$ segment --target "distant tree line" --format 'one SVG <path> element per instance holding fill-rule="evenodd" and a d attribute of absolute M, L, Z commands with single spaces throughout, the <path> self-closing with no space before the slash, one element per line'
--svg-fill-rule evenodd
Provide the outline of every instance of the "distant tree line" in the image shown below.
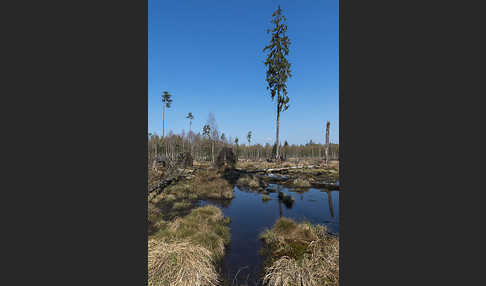
<path fill-rule="evenodd" d="M 217 130 L 211 130 L 205 124 L 205 132 L 194 133 L 191 131 L 187 133 L 175 134 L 171 131 L 163 138 L 155 134 L 148 134 L 148 154 L 149 162 L 153 161 L 157 155 L 167 156 L 174 159 L 181 153 L 190 152 L 195 161 L 200 161 L 213 162 L 223 147 L 231 147 L 237 158 L 241 160 L 264 160 L 276 157 L 276 145 L 267 143 L 265 145 L 257 144 L 240 144 L 239 138 L 228 137 L 225 133 L 221 133 Z M 279 152 L 282 157 L 287 158 L 306 158 L 325 159 L 325 144 L 316 143 L 311 140 L 305 144 L 290 144 L 286 141 L 279 146 Z M 339 156 L 339 145 L 334 143 L 330 143 L 328 152 L 329 156 L 329 160 L 338 160 Z"/>

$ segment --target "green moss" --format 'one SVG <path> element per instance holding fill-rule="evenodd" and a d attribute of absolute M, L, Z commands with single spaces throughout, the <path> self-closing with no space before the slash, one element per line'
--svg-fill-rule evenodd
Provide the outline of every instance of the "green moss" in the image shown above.
<path fill-rule="evenodd" d="M 310 253 L 307 249 L 308 244 L 304 242 L 298 241 L 290 241 L 282 248 L 284 249 L 280 250 L 276 256 L 280 257 L 283 256 L 288 256 L 297 260 L 301 258 L 306 253 Z"/>
<path fill-rule="evenodd" d="M 273 228 L 275 232 L 279 233 L 280 234 L 285 234 L 289 233 L 293 230 L 297 228 L 297 226 L 298 226 L 296 222 L 290 219 L 283 217 L 276 222 Z"/>

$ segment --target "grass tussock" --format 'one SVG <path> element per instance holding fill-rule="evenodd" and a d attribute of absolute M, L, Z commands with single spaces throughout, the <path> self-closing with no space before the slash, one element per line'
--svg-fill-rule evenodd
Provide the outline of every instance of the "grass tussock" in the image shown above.
<path fill-rule="evenodd" d="M 262 201 L 265 202 L 271 200 L 270 196 L 266 195 L 268 194 L 263 194 L 262 197 Z"/>
<path fill-rule="evenodd" d="M 188 242 L 167 242 L 152 239 L 148 241 L 148 285 L 186 286 L 212 286 L 219 285 L 218 274 L 214 266 L 214 262 L 210 251 L 203 247 L 192 244 Z"/>
<path fill-rule="evenodd" d="M 200 199 L 232 199 L 234 196 L 232 185 L 215 170 L 211 169 L 205 169 L 207 170 L 202 170 L 196 174 L 193 178 L 182 180 L 165 188 L 161 194 L 155 196 L 153 195 L 149 196 L 149 200 L 154 204 L 161 203 L 167 205 L 174 204 L 181 201 L 194 201 Z"/>
<path fill-rule="evenodd" d="M 206 206 L 194 209 L 187 216 L 177 218 L 173 221 L 169 222 L 166 227 L 162 228 L 156 233 L 154 234 L 153 238 L 167 242 L 182 241 L 187 241 L 199 246 L 201 246 L 209 250 L 215 259 L 219 259 L 223 257 L 225 247 L 230 241 L 229 219 L 224 217 L 220 209 L 215 206 Z"/>
<path fill-rule="evenodd" d="M 186 209 L 191 207 L 193 205 L 189 202 L 185 201 L 182 201 L 174 203 L 173 207 L 172 205 L 172 210 L 177 210 L 175 211 Z"/>
<path fill-rule="evenodd" d="M 309 181 L 305 179 L 301 178 L 298 178 L 293 181 L 293 185 L 296 187 L 310 187 L 311 185 Z"/>
<path fill-rule="evenodd" d="M 245 176 L 241 176 L 237 181 L 236 184 L 239 186 L 243 186 L 253 188 L 258 188 L 260 187 L 260 183 L 258 179 L 254 176 L 246 175 Z"/>
<path fill-rule="evenodd" d="M 260 237 L 265 243 L 266 250 L 264 252 L 267 256 L 264 279 L 264 284 L 271 286 L 284 286 L 297 285 L 306 286 L 329 285 L 338 285 L 339 277 L 339 239 L 332 235 L 328 234 L 326 227 L 321 225 L 313 225 L 307 222 L 299 223 L 287 218 L 280 218 L 272 228 L 263 232 Z"/>
<path fill-rule="evenodd" d="M 275 223 L 272 229 L 268 229 L 263 232 L 260 236 L 261 240 L 262 238 L 266 244 L 273 246 L 277 251 L 280 247 L 284 247 L 288 242 L 293 241 L 298 241 L 307 243 L 317 239 L 318 237 L 315 229 L 311 225 L 307 223 L 303 223 L 299 224 L 293 220 L 288 218 L 282 217 Z"/>
<path fill-rule="evenodd" d="M 192 184 L 192 192 L 197 195 L 199 199 L 232 199 L 234 196 L 233 189 L 229 182 L 221 177 L 222 176 L 215 171 L 211 170 L 205 170 L 197 174 Z"/>

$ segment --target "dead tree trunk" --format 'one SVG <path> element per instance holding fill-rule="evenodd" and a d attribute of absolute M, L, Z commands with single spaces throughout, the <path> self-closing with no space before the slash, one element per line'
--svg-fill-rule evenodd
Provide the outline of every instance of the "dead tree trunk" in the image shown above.
<path fill-rule="evenodd" d="M 156 144 L 154 144 L 155 150 L 155 158 L 157 158 L 157 154 L 158 156 L 157 151 L 157 141 L 153 142 Z"/>
<path fill-rule="evenodd" d="M 328 165 L 328 156 L 329 152 L 328 154 L 329 146 L 329 136 L 330 126 L 330 122 L 328 121 L 326 125 L 326 145 L 325 154 L 326 158 L 325 163 L 327 167 Z"/>
<path fill-rule="evenodd" d="M 163 133 L 162 136 L 164 139 L 165 133 L 165 103 L 163 106 L 163 125 L 162 123 L 163 131 L 162 129 Z"/>
<path fill-rule="evenodd" d="M 214 140 L 212 140 L 212 145 L 211 146 L 212 150 L 211 148 L 212 159 L 212 163 L 216 162 L 214 160 Z"/>
<path fill-rule="evenodd" d="M 280 162 L 279 151 L 279 117 L 280 113 L 279 98 L 279 92 L 278 90 L 277 103 L 277 112 L 276 129 L 276 158 L 277 162 Z"/>

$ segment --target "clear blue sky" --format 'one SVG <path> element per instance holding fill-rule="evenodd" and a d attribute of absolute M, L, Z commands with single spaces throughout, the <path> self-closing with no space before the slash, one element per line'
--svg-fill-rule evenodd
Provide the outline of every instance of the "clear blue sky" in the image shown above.
<path fill-rule="evenodd" d="M 324 143 L 325 120 L 331 122 L 330 141 L 339 143 L 339 92 L 338 88 L 339 48 L 339 0 L 270 1 L 258 0 L 237 1 L 233 0 L 169 0 L 165 1 L 149 0 L 148 6 L 148 132 L 162 134 L 162 114 L 161 93 L 166 90 L 173 95 L 172 107 L 165 112 L 166 134 L 170 129 L 175 133 L 189 130 L 189 121 L 184 117 L 191 111 L 195 117 L 191 126 L 194 132 L 201 132 L 210 112 L 214 113 L 219 130 L 227 136 L 238 137 L 241 143 L 246 143 L 246 134 L 251 130 L 253 134 L 252 143 L 273 144 L 275 140 L 276 106 L 266 89 L 266 74 L 264 46 L 268 44 L 270 37 L 265 30 L 272 27 L 270 22 L 273 11 L 280 5 L 287 20 L 288 29 L 287 34 L 291 41 L 289 56 L 292 76 L 287 83 L 290 108 L 280 115 L 280 143 L 287 139 L 290 144 L 304 144 L 311 139 L 316 142 Z"/>

